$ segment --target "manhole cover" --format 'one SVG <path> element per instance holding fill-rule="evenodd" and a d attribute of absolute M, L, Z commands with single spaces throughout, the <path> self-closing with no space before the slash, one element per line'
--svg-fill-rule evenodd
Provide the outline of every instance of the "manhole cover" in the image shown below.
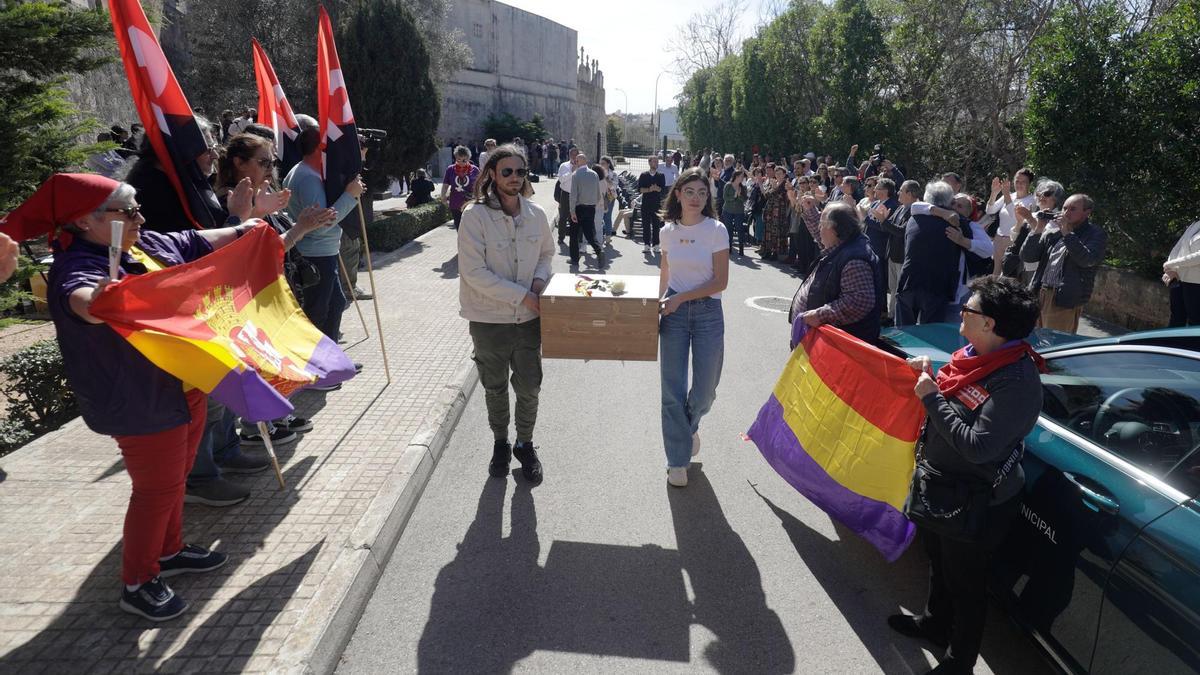
<path fill-rule="evenodd" d="M 749 298 L 745 301 L 746 305 L 759 310 L 785 314 L 789 311 L 792 299 L 778 296 L 757 296 Z"/>

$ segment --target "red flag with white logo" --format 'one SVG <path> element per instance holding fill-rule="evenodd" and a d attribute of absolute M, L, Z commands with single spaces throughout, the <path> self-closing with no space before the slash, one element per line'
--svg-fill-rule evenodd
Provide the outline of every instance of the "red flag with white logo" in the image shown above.
<path fill-rule="evenodd" d="M 341 196 L 347 183 L 362 171 L 362 162 L 357 130 L 337 52 L 330 20 L 323 5 L 319 10 L 317 49 L 317 97 L 323 152 L 323 176 L 325 180 L 327 203 L 332 204 Z"/>
<path fill-rule="evenodd" d="M 138 0 L 109 0 L 111 19 L 133 99 L 146 135 L 162 167 L 178 196 L 186 214 L 197 228 L 220 227 L 209 205 L 217 203 L 206 175 L 195 160 L 208 149 L 206 140 Z"/>
<path fill-rule="evenodd" d="M 274 151 L 281 164 L 280 174 L 284 175 L 302 159 L 298 142 L 299 125 L 268 57 L 262 46 L 256 39 L 252 38 L 253 60 L 259 98 L 258 107 L 258 122 L 274 130 Z"/>

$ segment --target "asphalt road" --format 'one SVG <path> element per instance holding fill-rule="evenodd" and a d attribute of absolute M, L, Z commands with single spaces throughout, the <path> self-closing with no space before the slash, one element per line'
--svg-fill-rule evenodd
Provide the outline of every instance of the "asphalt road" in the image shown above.
<path fill-rule="evenodd" d="M 726 356 L 717 402 L 700 427 L 704 445 L 685 490 L 666 486 L 661 441 L 657 363 L 546 360 L 536 441 L 545 466 L 546 482 L 532 489 L 515 470 L 507 480 L 489 479 L 486 470 L 492 443 L 481 391 L 475 391 L 342 659 L 339 673 L 419 672 L 442 673 L 542 672 L 921 673 L 937 662 L 926 645 L 891 634 L 884 622 L 889 613 L 920 610 L 926 589 L 926 560 L 917 546 L 890 565 L 868 544 L 836 524 L 779 478 L 742 436 L 768 395 L 788 355 L 786 315 L 748 306 L 747 299 L 764 296 L 783 306 L 799 282 L 786 268 L 735 257 L 725 298 Z M 993 610 L 976 673 L 1027 674 L 1050 672 L 1030 641 Z M 656 260 L 644 255 L 638 242 L 615 240 L 611 272 L 657 275 Z M 541 182 L 537 201 L 551 207 L 553 183 Z M 566 271 L 565 248 L 554 267 Z"/>

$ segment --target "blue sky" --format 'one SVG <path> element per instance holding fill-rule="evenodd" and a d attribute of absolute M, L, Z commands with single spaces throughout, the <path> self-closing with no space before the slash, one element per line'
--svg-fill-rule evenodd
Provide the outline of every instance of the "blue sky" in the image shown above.
<path fill-rule="evenodd" d="M 627 94 L 630 113 L 650 112 L 654 105 L 655 81 L 658 74 L 658 102 L 660 107 L 669 107 L 683 86 L 668 72 L 672 57 L 664 49 L 664 37 L 698 10 L 719 4 L 720 0 L 602 0 L 596 2 L 575 0 L 501 0 L 506 4 L 544 16 L 578 31 L 578 44 L 585 49 L 589 59 L 597 59 L 605 76 L 606 108 L 609 113 L 624 108 Z M 744 37 L 750 35 L 759 20 L 761 0 L 748 0 L 742 27 Z"/>

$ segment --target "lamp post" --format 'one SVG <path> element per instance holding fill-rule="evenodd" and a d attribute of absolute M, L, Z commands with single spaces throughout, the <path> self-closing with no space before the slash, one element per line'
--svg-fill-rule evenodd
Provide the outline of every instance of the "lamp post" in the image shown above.
<path fill-rule="evenodd" d="M 655 132 L 654 137 L 655 148 L 657 145 L 657 140 L 659 136 L 659 127 L 661 122 L 661 118 L 657 106 L 657 91 L 659 79 L 665 73 L 661 72 L 656 76 L 654 94 L 654 112 L 652 122 L 652 126 Z"/>
<path fill-rule="evenodd" d="M 629 140 L 627 136 L 628 132 L 628 117 L 629 113 L 628 108 L 628 99 L 627 94 L 623 89 L 617 88 L 614 90 L 623 94 L 625 103 L 623 109 L 623 115 L 622 120 L 623 124 L 622 128 L 622 132 L 626 137 L 623 141 L 628 142 Z M 617 152 L 621 155 L 624 155 L 623 147 L 619 147 Z"/>

